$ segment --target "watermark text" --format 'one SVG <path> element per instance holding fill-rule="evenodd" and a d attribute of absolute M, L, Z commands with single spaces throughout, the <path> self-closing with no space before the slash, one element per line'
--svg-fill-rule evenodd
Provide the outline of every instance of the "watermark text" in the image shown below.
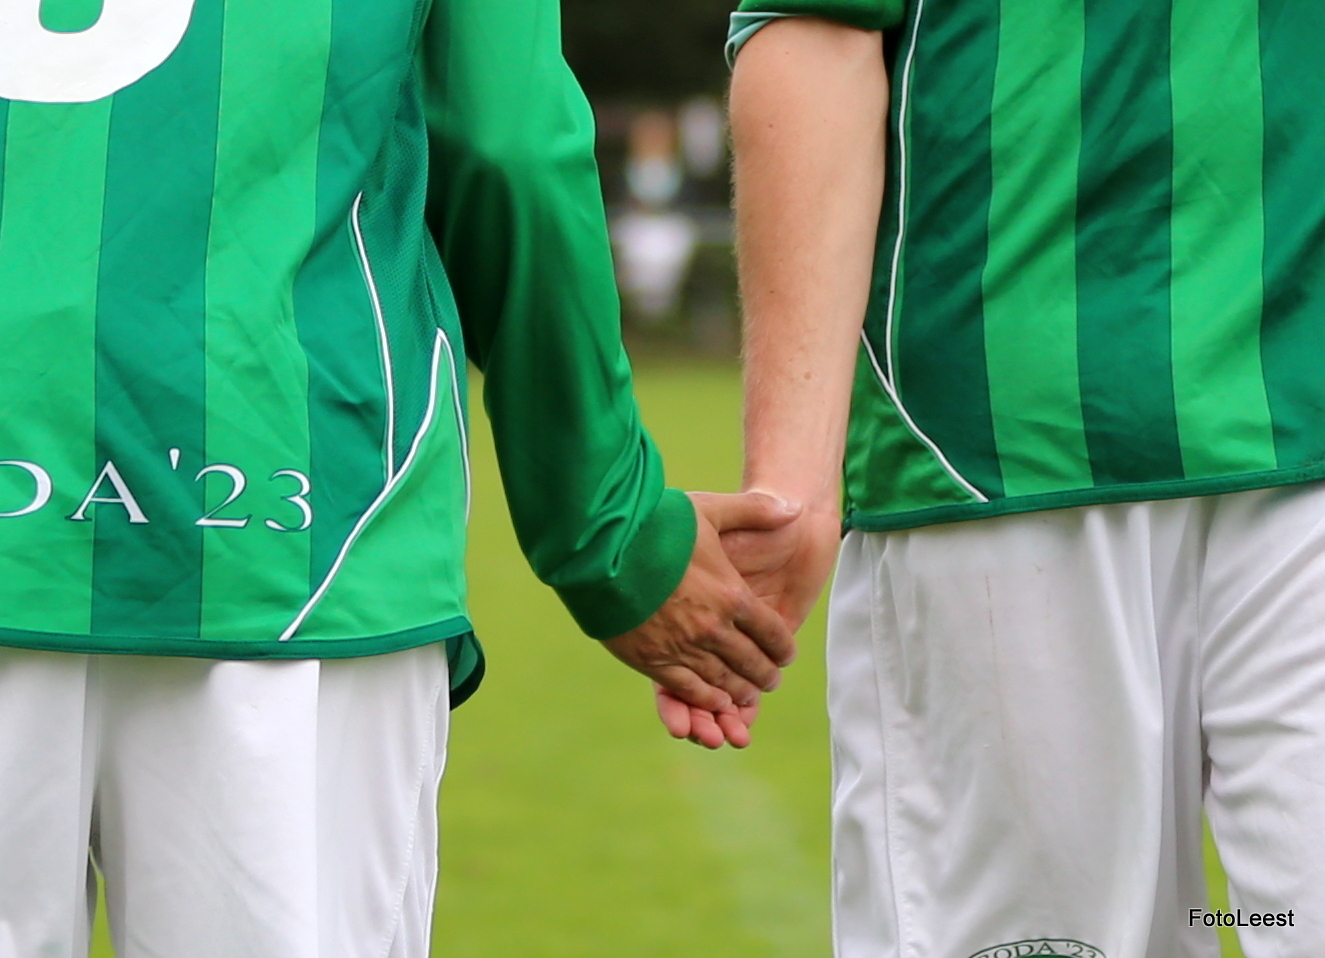
<path fill-rule="evenodd" d="M 1199 924 L 1208 927 L 1295 927 L 1295 916 L 1292 910 L 1284 912 L 1245 912 L 1240 908 L 1232 911 L 1189 909 L 1189 928 Z"/>

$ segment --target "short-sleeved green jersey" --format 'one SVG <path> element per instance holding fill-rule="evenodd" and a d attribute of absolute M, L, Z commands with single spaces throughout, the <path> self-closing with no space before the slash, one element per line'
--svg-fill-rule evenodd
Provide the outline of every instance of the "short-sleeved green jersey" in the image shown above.
<path fill-rule="evenodd" d="M 893 83 L 889 175 L 845 462 L 849 524 L 875 531 L 1069 505 L 1208 494 L 1325 478 L 1325 192 L 1318 187 L 1325 158 L 1325 77 L 1315 39 L 1325 31 L 1325 6 L 1305 0 L 907 0 L 886 40 Z M 743 11 L 816 13 L 867 26 L 843 1 L 749 2 Z M 857 5 L 883 16 L 893 3 L 868 0 Z"/>
<path fill-rule="evenodd" d="M 681 578 L 693 539 L 693 516 L 680 493 L 664 492 L 660 459 L 640 426 L 624 358 L 587 106 L 563 63 L 555 0 L 191 0 L 3 0 L 0 24 L 0 644 L 32 648 L 249 658 L 365 655 L 447 640 L 461 691 L 482 671 L 465 606 L 464 550 L 468 489 L 464 397 L 466 352 L 481 366 L 517 528 L 537 571 L 558 589 L 589 632 L 607 638 L 646 619 Z"/>

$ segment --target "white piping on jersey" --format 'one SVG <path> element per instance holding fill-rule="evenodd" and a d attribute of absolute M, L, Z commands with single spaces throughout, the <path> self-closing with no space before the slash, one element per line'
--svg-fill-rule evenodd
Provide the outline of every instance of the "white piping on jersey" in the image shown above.
<path fill-rule="evenodd" d="M 905 237 L 909 176 L 909 158 L 907 140 L 907 125 L 909 117 L 911 80 L 917 46 L 918 34 L 924 10 L 924 0 L 919 0 L 917 8 L 907 56 L 903 69 L 899 108 L 899 181 L 898 226 L 892 259 L 887 313 L 885 345 L 886 353 L 886 377 L 889 384 L 895 383 L 894 349 L 893 345 L 898 283 L 901 256 Z"/>
<path fill-rule="evenodd" d="M 989 498 L 962 476 L 958 470 L 951 464 L 937 444 L 918 427 L 901 401 L 895 389 L 881 370 L 873 346 L 862 329 L 861 338 L 872 365 L 883 388 L 913 435 L 929 449 L 952 479 L 956 482 L 979 502 L 987 503 Z"/>
<path fill-rule="evenodd" d="M 899 185 L 898 228 L 892 259 L 885 337 L 886 369 L 881 368 L 873 346 L 862 329 L 861 338 L 873 368 L 883 388 L 913 435 L 929 449 L 952 479 L 979 502 L 989 502 L 988 498 L 963 476 L 949 461 L 938 445 L 918 427 L 902 402 L 895 385 L 894 331 L 900 263 L 905 235 L 909 169 L 906 132 L 910 106 L 911 81 L 920 26 L 926 0 L 919 0 L 913 25 L 908 53 L 903 67 L 899 107 Z"/>
<path fill-rule="evenodd" d="M 290 641 L 325 596 L 344 565 L 350 551 L 369 523 L 408 474 L 414 463 L 424 439 L 430 431 L 436 410 L 438 386 L 438 375 L 443 344 L 451 355 L 451 346 L 445 334 L 439 327 L 435 339 L 432 359 L 429 398 L 424 418 L 412 441 L 410 449 L 399 471 L 392 476 L 372 503 L 360 517 L 347 537 L 327 574 L 318 588 L 280 637 L 280 642 Z M 460 399 L 456 393 L 454 399 L 458 408 Z"/>
<path fill-rule="evenodd" d="M 468 438 L 463 407 L 460 401 L 460 391 L 459 374 L 455 354 L 449 339 L 444 330 L 439 328 L 438 332 L 446 349 L 450 367 L 456 419 L 460 439 L 466 491 L 465 504 L 466 523 L 469 519 L 472 503 L 472 480 Z"/>
<path fill-rule="evenodd" d="M 362 267 L 372 304 L 378 334 L 387 400 L 386 416 L 385 459 L 386 478 L 389 482 L 395 475 L 396 401 L 393 366 L 389 338 L 377 286 L 361 228 L 360 213 L 363 197 L 362 191 L 355 199 L 351 213 L 351 223 Z"/>

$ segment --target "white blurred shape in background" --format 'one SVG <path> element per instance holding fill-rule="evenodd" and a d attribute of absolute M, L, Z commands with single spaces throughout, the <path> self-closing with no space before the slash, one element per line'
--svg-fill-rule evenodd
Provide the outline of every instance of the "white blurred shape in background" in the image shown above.
<path fill-rule="evenodd" d="M 699 240 L 699 230 L 690 215 L 670 209 L 681 189 L 685 176 L 677 146 L 678 126 L 672 115 L 657 110 L 640 113 L 631 126 L 625 177 L 635 208 L 616 219 L 613 230 L 622 290 L 641 321 L 649 324 L 663 321 L 678 309 L 681 292 Z"/>
<path fill-rule="evenodd" d="M 660 322 L 677 311 L 681 292 L 698 240 L 698 228 L 690 216 L 677 212 L 635 210 L 625 214 L 616 221 L 614 232 L 622 288 L 641 320 L 647 322 Z"/>
<path fill-rule="evenodd" d="M 709 179 L 721 171 L 726 157 L 726 127 L 722 109 L 717 100 L 711 97 L 701 96 L 690 100 L 681 107 L 678 118 L 681 152 L 688 170 L 698 179 Z"/>

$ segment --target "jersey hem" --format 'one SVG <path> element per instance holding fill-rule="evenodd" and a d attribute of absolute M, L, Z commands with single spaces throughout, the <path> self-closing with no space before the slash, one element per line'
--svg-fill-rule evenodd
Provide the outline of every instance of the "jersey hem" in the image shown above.
<path fill-rule="evenodd" d="M 274 661 L 312 659 L 351 659 L 387 654 L 444 642 L 450 667 L 450 701 L 454 710 L 477 690 L 485 671 L 485 662 L 481 647 L 468 619 L 462 616 L 424 626 L 385 635 L 342 639 L 305 639 L 250 641 L 233 641 L 178 637 L 132 637 L 52 633 L 0 628 L 0 647 L 38 651 L 93 655 L 130 655 L 199 658 L 238 661 Z"/>
<path fill-rule="evenodd" d="M 1032 512 L 1086 506 L 1187 498 L 1216 495 L 1298 484 L 1325 479 L 1325 462 L 1299 468 L 1230 476 L 1118 485 L 992 500 L 988 502 L 947 505 L 891 514 L 850 509 L 844 521 L 845 529 L 866 532 L 885 532 Z"/>

